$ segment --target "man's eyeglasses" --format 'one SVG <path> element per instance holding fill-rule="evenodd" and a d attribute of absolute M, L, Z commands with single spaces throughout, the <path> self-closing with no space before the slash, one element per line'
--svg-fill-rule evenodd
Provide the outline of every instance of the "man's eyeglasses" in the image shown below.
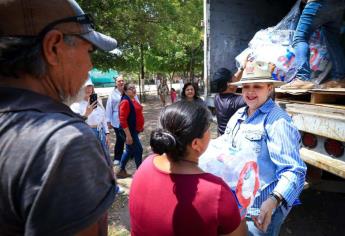
<path fill-rule="evenodd" d="M 45 34 L 49 32 L 51 30 L 57 25 L 64 23 L 75 22 L 73 23 L 78 23 L 82 25 L 84 25 L 86 24 L 90 26 L 90 28 L 94 30 L 95 29 L 95 25 L 91 15 L 87 14 L 85 14 L 81 15 L 72 17 L 65 18 L 58 20 L 54 21 L 50 23 L 42 29 L 38 36 L 39 38 L 43 38 Z"/>
<path fill-rule="evenodd" d="M 136 88 L 134 87 L 129 87 L 128 90 L 136 90 Z"/>

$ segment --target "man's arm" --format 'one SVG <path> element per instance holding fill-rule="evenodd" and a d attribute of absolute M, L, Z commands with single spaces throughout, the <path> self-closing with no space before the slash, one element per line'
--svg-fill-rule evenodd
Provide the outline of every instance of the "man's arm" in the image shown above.
<path fill-rule="evenodd" d="M 113 114 L 111 103 L 111 99 L 112 95 L 111 93 L 108 97 L 105 110 L 105 115 L 108 128 L 110 129 L 111 128 L 112 112 Z"/>
<path fill-rule="evenodd" d="M 25 230 L 28 234 L 53 235 L 70 235 L 82 232 L 95 232 L 96 228 L 98 232 L 104 232 L 104 226 L 101 222 L 107 220 L 104 216 L 114 200 L 115 196 L 115 189 L 116 185 L 112 170 L 107 161 L 101 146 L 91 129 L 84 123 L 75 123 L 66 125 L 53 133 L 36 159 L 30 166 L 28 173 L 20 188 L 26 198 L 22 205 L 21 210 L 23 215 L 29 215 Z"/>
<path fill-rule="evenodd" d="M 100 219 L 95 223 L 77 233 L 76 236 L 107 236 L 108 234 L 108 215 L 107 213 L 103 215 L 102 215 Z"/>
<path fill-rule="evenodd" d="M 243 64 L 234 75 L 234 79 L 233 77 L 232 82 L 236 82 L 240 80 L 242 78 L 243 72 L 245 69 L 246 68 L 249 57 L 250 54 L 248 54 L 243 62 Z"/>
<path fill-rule="evenodd" d="M 235 73 L 233 78 L 232 81 L 232 82 L 236 82 L 240 80 L 242 77 L 244 69 L 243 67 L 240 67 L 236 73 Z"/>

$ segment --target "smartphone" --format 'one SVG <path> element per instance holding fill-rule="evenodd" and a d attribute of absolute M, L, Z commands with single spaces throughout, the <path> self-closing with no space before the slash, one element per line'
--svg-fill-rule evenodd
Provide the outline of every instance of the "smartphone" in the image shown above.
<path fill-rule="evenodd" d="M 95 101 L 97 101 L 97 95 L 98 94 L 94 93 L 90 95 L 90 100 L 89 98 L 90 105 Z M 97 108 L 97 105 L 96 106 Z"/>

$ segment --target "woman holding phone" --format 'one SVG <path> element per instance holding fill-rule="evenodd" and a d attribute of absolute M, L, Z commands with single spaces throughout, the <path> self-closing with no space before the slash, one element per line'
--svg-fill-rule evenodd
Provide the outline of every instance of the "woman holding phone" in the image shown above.
<path fill-rule="evenodd" d="M 82 100 L 78 102 L 72 104 L 70 107 L 74 112 L 79 114 L 85 118 L 85 122 L 91 127 L 93 131 L 100 141 L 107 155 L 109 155 L 109 151 L 110 137 L 108 127 L 106 121 L 105 114 L 105 110 L 103 106 L 101 101 L 98 101 L 97 94 L 94 93 L 94 85 L 90 79 L 84 84 L 84 95 Z"/>

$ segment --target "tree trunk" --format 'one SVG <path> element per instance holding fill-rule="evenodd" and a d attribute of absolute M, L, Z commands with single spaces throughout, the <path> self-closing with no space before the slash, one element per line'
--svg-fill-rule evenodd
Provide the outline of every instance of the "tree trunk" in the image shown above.
<path fill-rule="evenodd" d="M 139 78 L 139 96 L 140 102 L 143 102 L 142 97 L 142 84 L 141 86 L 142 81 L 144 78 L 144 50 L 143 45 L 144 44 L 140 43 L 140 72 L 141 76 Z"/>
<path fill-rule="evenodd" d="M 190 65 L 189 71 L 190 81 L 193 82 L 194 80 L 194 51 L 192 48 L 191 52 Z"/>
<path fill-rule="evenodd" d="M 174 79 L 175 71 L 173 71 L 171 77 L 171 86 L 170 90 L 171 90 Z"/>

